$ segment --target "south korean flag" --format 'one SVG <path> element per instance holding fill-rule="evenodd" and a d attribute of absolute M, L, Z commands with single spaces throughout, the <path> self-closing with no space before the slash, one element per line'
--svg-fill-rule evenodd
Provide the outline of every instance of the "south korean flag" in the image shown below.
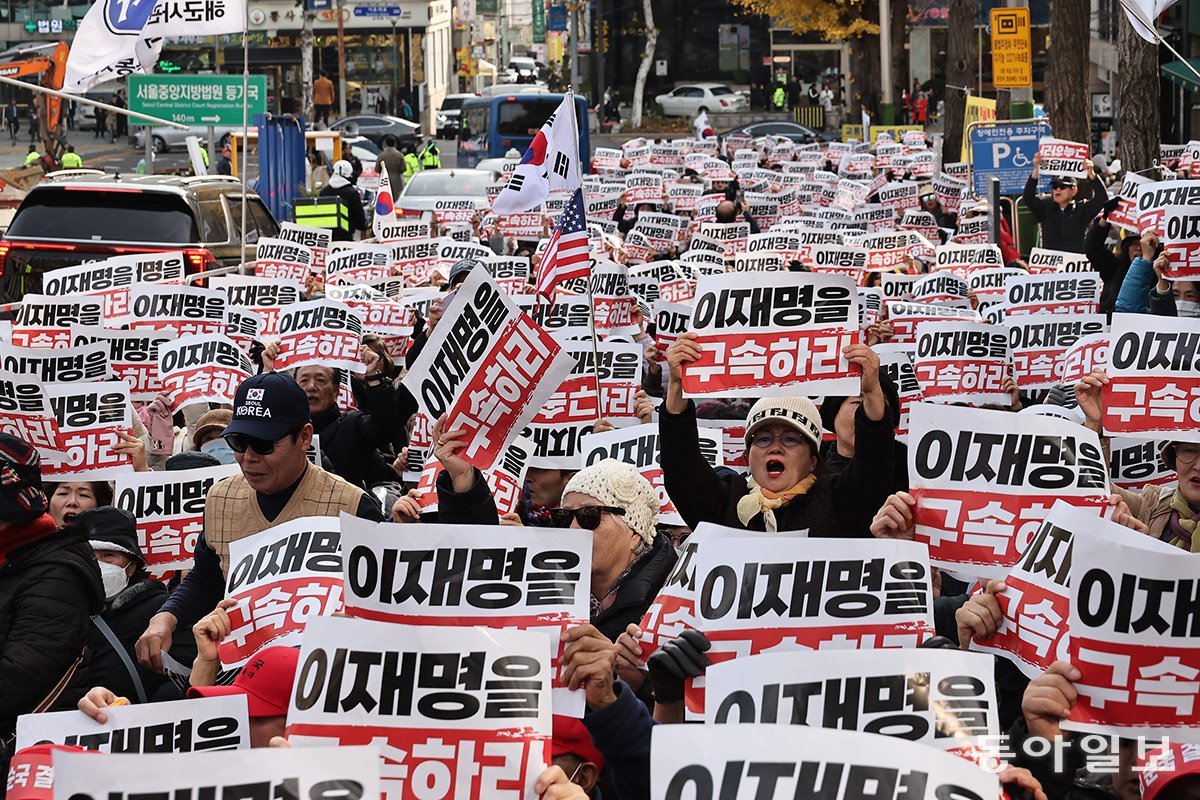
<path fill-rule="evenodd" d="M 573 191 L 580 186 L 580 160 L 578 148 L 578 135 L 574 94 L 569 90 L 560 105 L 538 132 L 505 186 L 493 202 L 492 209 L 498 215 L 503 215 L 527 212 L 539 207 L 546 199 L 551 191 L 563 189 Z"/>

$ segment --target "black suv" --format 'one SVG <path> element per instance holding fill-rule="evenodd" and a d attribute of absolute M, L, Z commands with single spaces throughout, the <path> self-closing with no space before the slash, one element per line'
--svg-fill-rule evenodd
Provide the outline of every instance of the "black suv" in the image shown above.
<path fill-rule="evenodd" d="M 268 208 L 254 192 L 248 194 L 246 237 L 241 236 L 242 184 L 228 176 L 185 177 L 171 176 L 121 176 L 94 171 L 73 170 L 59 175 L 52 174 L 31 189 L 21 204 L 0 243 L 0 305 L 19 301 L 24 294 L 40 293 L 45 271 L 132 253 L 183 250 L 188 260 L 188 273 L 226 266 L 233 266 L 253 259 L 254 245 L 260 237 L 275 236 L 279 229 Z"/>

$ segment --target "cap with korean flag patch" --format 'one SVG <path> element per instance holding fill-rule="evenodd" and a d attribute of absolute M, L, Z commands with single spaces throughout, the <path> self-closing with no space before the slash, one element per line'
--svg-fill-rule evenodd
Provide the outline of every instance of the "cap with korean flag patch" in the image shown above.
<path fill-rule="evenodd" d="M 222 435 L 240 434 L 270 441 L 277 440 L 310 420 L 308 399 L 304 391 L 290 375 L 274 372 L 268 372 L 248 379 L 242 382 L 235 393 L 232 419 Z"/>

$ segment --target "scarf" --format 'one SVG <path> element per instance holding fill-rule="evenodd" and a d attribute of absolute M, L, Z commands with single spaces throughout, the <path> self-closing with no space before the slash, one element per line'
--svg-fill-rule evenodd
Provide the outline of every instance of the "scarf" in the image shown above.
<path fill-rule="evenodd" d="M 1177 489 L 1174 494 L 1170 503 L 1171 513 L 1168 523 L 1168 527 L 1173 537 L 1170 541 L 1172 545 L 1194 553 L 1200 552 L 1200 538 L 1196 538 L 1197 513 Z"/>
<path fill-rule="evenodd" d="M 761 489 L 752 478 L 748 480 L 748 486 L 752 491 L 738 501 L 736 510 L 740 522 L 745 526 L 757 514 L 762 513 L 766 531 L 773 533 L 778 531 L 774 510 L 786 505 L 795 497 L 806 494 L 816 482 L 816 475 L 810 474 L 794 486 L 784 492 L 777 494 L 768 490 Z"/>
<path fill-rule="evenodd" d="M 52 533 L 58 528 L 50 514 L 44 514 L 27 524 L 18 526 L 14 525 L 0 532 L 0 565 L 4 564 L 8 559 L 9 554 L 20 547 L 42 538 Z"/>

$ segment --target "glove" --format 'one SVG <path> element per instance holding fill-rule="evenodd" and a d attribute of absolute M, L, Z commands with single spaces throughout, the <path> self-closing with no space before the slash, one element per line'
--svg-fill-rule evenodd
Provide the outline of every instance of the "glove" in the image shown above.
<path fill-rule="evenodd" d="M 711 648 L 711 644 L 701 631 L 689 629 L 676 638 L 664 643 L 646 662 L 656 702 L 673 704 L 684 699 L 684 680 L 702 675 L 711 663 L 705 653 Z"/>

